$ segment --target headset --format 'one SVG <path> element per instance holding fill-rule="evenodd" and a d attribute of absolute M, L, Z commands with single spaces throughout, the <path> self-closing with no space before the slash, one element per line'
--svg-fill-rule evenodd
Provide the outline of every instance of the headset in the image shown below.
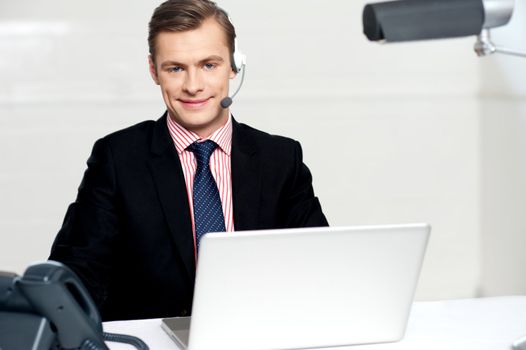
<path fill-rule="evenodd" d="M 232 100 L 239 91 L 243 85 L 246 67 L 246 56 L 238 49 L 237 40 L 235 38 L 234 45 L 234 51 L 232 55 L 231 63 L 232 69 L 235 73 L 241 72 L 241 79 L 240 83 L 238 87 L 233 94 L 222 99 L 220 103 L 221 107 L 225 109 L 229 107 L 232 104 L 233 100 Z"/>

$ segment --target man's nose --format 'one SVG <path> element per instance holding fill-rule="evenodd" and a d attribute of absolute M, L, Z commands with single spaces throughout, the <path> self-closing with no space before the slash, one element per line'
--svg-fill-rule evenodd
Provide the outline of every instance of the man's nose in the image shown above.
<path fill-rule="evenodd" d="M 186 92 L 192 95 L 194 95 L 203 90 L 204 85 L 203 83 L 203 79 L 202 75 L 200 71 L 196 69 L 189 69 L 187 72 L 183 88 Z"/>

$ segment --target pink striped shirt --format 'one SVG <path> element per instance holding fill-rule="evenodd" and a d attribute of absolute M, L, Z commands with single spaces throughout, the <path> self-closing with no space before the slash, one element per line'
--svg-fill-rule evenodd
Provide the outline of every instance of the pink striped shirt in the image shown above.
<path fill-rule="evenodd" d="M 215 142 L 218 146 L 211 155 L 210 160 L 210 168 L 213 176 L 217 184 L 224 214 L 226 231 L 230 232 L 234 231 L 234 227 L 232 197 L 231 163 L 232 122 L 230 116 L 226 123 L 207 138 Z M 167 125 L 180 159 L 185 179 L 187 191 L 194 237 L 194 252 L 196 252 L 196 242 L 193 203 L 193 183 L 197 165 L 194 153 L 186 149 L 190 145 L 196 141 L 204 141 L 200 136 L 195 133 L 184 128 L 168 116 L 167 119 Z"/>

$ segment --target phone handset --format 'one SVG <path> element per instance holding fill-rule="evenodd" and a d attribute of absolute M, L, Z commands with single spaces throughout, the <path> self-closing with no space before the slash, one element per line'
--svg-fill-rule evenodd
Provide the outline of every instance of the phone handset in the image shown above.
<path fill-rule="evenodd" d="M 83 347 L 104 350 L 108 349 L 102 337 L 102 326 L 100 316 L 87 291 L 70 269 L 60 263 L 50 261 L 29 266 L 23 276 L 17 279 L 15 284 L 27 298 L 31 305 L 39 314 L 44 315 L 58 329 L 57 336 L 62 348 L 74 348 Z"/>

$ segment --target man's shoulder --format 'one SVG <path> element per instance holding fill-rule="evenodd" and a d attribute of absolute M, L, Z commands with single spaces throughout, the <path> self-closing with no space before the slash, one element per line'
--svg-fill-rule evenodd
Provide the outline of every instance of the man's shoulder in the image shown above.
<path fill-rule="evenodd" d="M 155 126 L 158 121 L 151 120 L 147 120 L 138 123 L 113 132 L 103 137 L 107 142 L 114 143 L 130 142 L 131 140 L 148 138 Z"/>
<path fill-rule="evenodd" d="M 140 157 L 150 153 L 152 145 L 152 140 L 156 131 L 162 123 L 162 118 L 156 121 L 152 120 L 147 120 L 136 124 L 110 133 L 98 139 L 95 143 L 94 148 L 94 152 L 98 150 L 110 150 L 114 157 L 126 159 L 136 157 Z"/>
<path fill-rule="evenodd" d="M 299 144 L 297 141 L 289 137 L 269 133 L 255 128 L 243 123 L 237 123 L 238 132 L 242 139 L 249 140 L 257 145 L 276 148 L 285 147 L 295 147 Z"/>

